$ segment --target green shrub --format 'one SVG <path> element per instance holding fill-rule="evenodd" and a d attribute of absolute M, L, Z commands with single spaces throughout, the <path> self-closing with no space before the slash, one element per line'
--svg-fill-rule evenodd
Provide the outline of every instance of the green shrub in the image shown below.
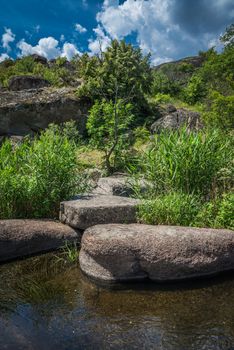
<path fill-rule="evenodd" d="M 194 226 L 205 227 L 224 228 L 228 228 L 234 230 L 234 193 L 230 192 L 223 195 L 223 197 L 211 202 L 205 203 L 197 215 L 194 222 Z"/>
<path fill-rule="evenodd" d="M 176 95 L 180 92 L 181 88 L 180 83 L 171 77 L 170 78 L 164 73 L 160 70 L 157 70 L 153 72 L 153 81 L 151 91 L 152 89 L 152 95 L 162 94 L 169 95 Z"/>
<path fill-rule="evenodd" d="M 195 132 L 188 132 L 185 127 L 177 131 L 169 132 L 165 131 L 154 137 L 151 147 L 144 155 L 142 161 L 145 178 L 151 182 L 153 187 L 149 195 L 154 196 L 159 193 L 173 191 L 180 191 L 191 194 L 194 193 L 203 196 L 215 197 L 216 192 L 221 192 L 228 189 L 231 185 L 233 177 L 233 134 L 224 134 L 217 130 L 211 130 Z"/>
<path fill-rule="evenodd" d="M 199 210 L 201 205 L 200 201 L 197 196 L 181 193 L 172 192 L 168 194 L 159 196 L 152 200 L 148 200 L 144 201 L 142 205 L 140 205 L 138 212 L 138 219 L 143 223 L 157 225 L 176 225 L 189 226 L 193 221 L 197 214 Z"/>
<path fill-rule="evenodd" d="M 156 94 L 154 98 L 154 102 L 157 104 L 161 104 L 170 103 L 172 99 L 172 98 L 169 94 L 165 94 L 159 93 L 157 94 Z"/>
<path fill-rule="evenodd" d="M 184 99 L 187 103 L 192 105 L 202 100 L 206 95 L 206 87 L 203 80 L 200 76 L 201 75 L 193 75 L 190 80 L 188 84 L 184 90 L 183 89 L 183 94 L 182 94 Z"/>
<path fill-rule="evenodd" d="M 216 91 L 212 91 L 209 96 L 209 97 L 210 104 L 209 111 L 203 114 L 203 118 L 207 126 L 212 127 L 218 127 L 224 129 L 229 129 L 234 128 L 234 95 L 228 96 L 221 95 L 220 93 Z"/>
<path fill-rule="evenodd" d="M 69 139 L 59 126 L 51 126 L 38 137 L 32 141 L 28 140 L 19 145 L 14 146 L 7 140 L 0 149 L 0 195 L 1 199 L 0 206 L 0 218 L 22 218 L 57 217 L 58 215 L 60 201 L 68 199 L 79 192 L 83 192 L 87 185 L 85 177 L 81 174 L 77 168 L 76 157 L 76 147 L 74 142 Z"/>
<path fill-rule="evenodd" d="M 178 65 L 178 70 L 181 72 L 188 73 L 190 73 L 194 72 L 195 68 L 193 65 L 193 64 L 185 62 L 183 62 Z"/>
<path fill-rule="evenodd" d="M 133 132 L 134 142 L 135 142 L 134 146 L 137 148 L 149 142 L 150 138 L 150 131 L 144 126 L 140 126 L 136 128 L 135 128 Z"/>

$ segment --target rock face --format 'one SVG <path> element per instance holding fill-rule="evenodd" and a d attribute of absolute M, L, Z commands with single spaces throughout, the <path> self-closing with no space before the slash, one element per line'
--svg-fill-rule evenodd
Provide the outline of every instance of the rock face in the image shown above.
<path fill-rule="evenodd" d="M 128 198 L 117 196 L 93 195 L 79 196 L 78 199 L 64 202 L 61 203 L 60 212 L 60 221 L 71 226 L 72 227 L 84 230 L 92 226 L 100 224 L 117 223 L 132 223 L 136 222 L 136 215 L 137 207 L 140 201 L 132 198 Z"/>
<path fill-rule="evenodd" d="M 92 227 L 86 230 L 82 238 L 81 249 L 79 257 L 81 270 L 87 275 L 92 278 L 106 283 L 121 282 L 133 280 L 143 280 L 147 278 L 153 281 L 166 282 L 212 275 L 225 271 L 234 269 L 234 231 L 166 226 L 155 226 L 136 224 L 130 225 L 100 225 Z"/>
<path fill-rule="evenodd" d="M 154 133 L 160 133 L 163 129 L 174 130 L 181 128 L 179 127 L 185 126 L 190 130 L 198 130 L 202 128 L 203 126 L 201 119 L 200 114 L 196 112 L 190 111 L 183 109 L 179 109 L 159 119 L 154 123 L 152 124 L 151 128 L 151 132 Z"/>
<path fill-rule="evenodd" d="M 56 249 L 64 245 L 66 241 L 73 241 L 80 242 L 81 238 L 81 233 L 61 223 L 49 220 L 0 220 L 0 262 L 2 262 L 21 257 Z"/>
<path fill-rule="evenodd" d="M 34 76 L 13 76 L 9 81 L 9 89 L 13 91 L 18 91 L 30 89 L 37 89 L 45 87 L 47 87 L 50 85 L 49 81 L 45 80 L 45 79 Z"/>
<path fill-rule="evenodd" d="M 33 54 L 29 56 L 34 60 L 34 61 L 43 65 L 47 65 L 48 63 L 46 58 L 40 55 L 36 54 Z"/>
<path fill-rule="evenodd" d="M 128 182 L 128 178 L 125 176 L 112 176 L 108 177 L 100 178 L 98 182 L 96 187 L 93 192 L 94 194 L 105 195 L 111 195 L 127 197 L 131 196 L 133 193 L 130 183 Z"/>
<path fill-rule="evenodd" d="M 76 120 L 80 133 L 84 133 L 85 131 L 88 111 L 91 106 L 90 100 L 77 98 L 75 94 L 76 89 L 72 88 L 62 88 L 58 89 L 50 88 L 45 88 L 37 90 L 9 91 L 1 92 L 0 103 L 0 136 L 9 136 L 16 135 L 20 136 L 31 135 L 44 129 L 47 128 L 50 123 L 62 123 L 71 120 Z"/>
<path fill-rule="evenodd" d="M 197 68 L 201 67 L 204 62 L 205 59 L 201 56 L 190 56 L 192 57 L 188 57 L 175 61 L 163 63 L 159 65 L 154 67 L 154 69 L 159 69 L 166 66 L 171 65 L 177 66 L 182 63 L 186 63 L 190 64 L 194 67 Z"/>
<path fill-rule="evenodd" d="M 134 195 L 134 191 L 131 182 L 132 182 L 131 178 L 126 177 L 128 176 L 119 175 L 115 175 L 113 176 L 105 177 L 101 178 L 98 180 L 96 188 L 94 189 L 92 193 L 94 194 L 103 195 L 110 195 L 126 197 L 130 197 Z M 141 193 L 145 192 L 149 186 L 145 181 L 141 180 L 138 181 L 138 186 Z"/>

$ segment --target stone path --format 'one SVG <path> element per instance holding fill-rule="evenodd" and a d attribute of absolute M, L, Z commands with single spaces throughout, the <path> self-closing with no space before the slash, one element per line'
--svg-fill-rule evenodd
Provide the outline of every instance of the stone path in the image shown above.
<path fill-rule="evenodd" d="M 81 233 L 68 226 L 52 220 L 0 220 L 0 262 L 8 261 L 9 260 L 57 249 L 65 244 L 66 241 L 75 241 L 80 243 L 81 239 Z"/>
<path fill-rule="evenodd" d="M 210 229 L 174 226 L 156 226 L 137 224 L 128 225 L 114 224 L 109 225 L 100 225 L 94 226 L 86 230 L 82 238 L 82 245 L 79 257 L 80 265 L 83 272 L 90 277 L 101 282 L 110 283 L 149 279 L 158 282 L 165 282 L 174 281 L 213 275 L 217 273 L 234 269 L 234 231 L 221 229 Z"/>
<path fill-rule="evenodd" d="M 76 200 L 62 202 L 60 208 L 60 221 L 71 226 L 72 227 L 84 230 L 90 227 L 98 224 L 119 223 L 132 223 L 136 222 L 136 215 L 137 207 L 140 203 L 140 201 L 136 199 L 123 197 L 119 196 L 105 195 L 86 195 L 78 197 Z"/>

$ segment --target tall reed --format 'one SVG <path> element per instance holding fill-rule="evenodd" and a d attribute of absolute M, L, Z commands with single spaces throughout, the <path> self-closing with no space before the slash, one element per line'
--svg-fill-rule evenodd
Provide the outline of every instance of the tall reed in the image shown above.
<path fill-rule="evenodd" d="M 151 194 L 153 197 L 157 194 L 173 191 L 180 191 L 190 194 L 197 194 L 205 197 L 212 198 L 221 193 L 230 189 L 232 185 L 234 169 L 233 170 L 234 148 L 233 135 L 221 133 L 219 130 L 210 130 L 195 132 L 189 132 L 184 128 L 177 131 L 165 132 L 155 136 L 153 140 L 150 148 L 144 155 L 142 161 L 143 169 L 146 179 L 152 183 Z"/>
<path fill-rule="evenodd" d="M 57 217 L 58 215 L 60 201 L 65 200 L 76 194 L 85 190 L 87 183 L 85 178 L 77 167 L 76 156 L 76 146 L 74 142 L 67 137 L 66 132 L 55 126 L 51 126 L 38 137 L 31 141 L 26 139 L 22 144 L 13 146 L 10 141 L 6 141 L 0 148 L 0 219 L 15 218 Z"/>

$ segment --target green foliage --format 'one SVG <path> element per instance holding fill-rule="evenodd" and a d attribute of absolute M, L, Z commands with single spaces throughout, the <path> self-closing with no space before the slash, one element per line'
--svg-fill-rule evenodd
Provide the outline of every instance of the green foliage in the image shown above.
<path fill-rule="evenodd" d="M 202 78 L 200 75 L 193 75 L 190 80 L 188 84 L 184 90 L 183 89 L 183 94 L 185 102 L 192 105 L 200 101 L 201 101 L 201 99 L 205 97 L 206 93 L 206 87 Z"/>
<path fill-rule="evenodd" d="M 191 63 L 184 61 L 180 62 L 166 63 L 162 65 L 158 68 L 154 70 L 153 74 L 152 95 L 158 94 L 160 93 L 164 94 L 168 94 L 175 97 L 180 95 L 180 94 L 183 89 L 187 84 L 193 73 L 195 73 L 196 69 Z"/>
<path fill-rule="evenodd" d="M 150 149 L 144 155 L 142 161 L 145 178 L 151 182 L 153 187 L 148 195 L 152 198 L 159 193 L 174 191 L 180 191 L 190 194 L 194 193 L 203 196 L 215 196 L 217 192 L 221 192 L 231 186 L 230 181 L 233 175 L 233 135 L 229 134 L 223 135 L 219 130 L 211 130 L 196 132 L 189 132 L 184 128 L 178 131 L 164 132 L 155 136 Z M 228 177 L 222 174 L 229 174 Z"/>
<path fill-rule="evenodd" d="M 111 44 L 98 60 L 89 61 L 86 57 L 87 63 L 87 68 L 83 68 L 85 82 L 83 86 L 78 91 L 79 96 L 87 96 L 94 100 L 101 100 L 104 98 L 109 101 L 115 102 L 116 95 L 118 99 L 124 99 L 128 102 L 134 103 L 134 108 L 139 108 L 143 106 L 145 102 L 145 94 L 150 91 L 151 83 L 151 71 L 149 61 L 149 56 L 143 57 L 141 50 L 138 48 L 134 48 L 131 44 L 127 44 L 123 41 L 119 42 L 117 40 L 113 40 Z M 92 64 L 92 69 L 90 68 L 89 64 Z"/>
<path fill-rule="evenodd" d="M 223 36 L 220 37 L 222 43 L 223 41 L 223 45 L 224 44 L 226 48 L 229 48 L 234 46 L 234 24 L 231 24 L 226 30 Z"/>
<path fill-rule="evenodd" d="M 140 126 L 134 129 L 133 135 L 135 143 L 135 147 L 138 146 L 140 146 L 146 144 L 150 139 L 150 134 L 149 130 L 145 127 L 144 126 Z"/>
<path fill-rule="evenodd" d="M 159 93 L 155 95 L 154 100 L 154 101 L 156 105 L 170 103 L 172 99 L 172 97 L 170 95 L 166 94 Z"/>
<path fill-rule="evenodd" d="M 64 65 L 67 59 L 62 57 L 57 58 L 53 65 L 47 66 L 49 65 L 44 65 L 35 61 L 33 57 L 27 56 L 22 58 L 15 61 L 10 61 L 8 65 L 4 61 L 0 66 L 0 81 L 6 88 L 8 85 L 10 77 L 21 75 L 33 75 L 44 78 L 50 82 L 54 86 L 63 86 L 68 85 L 72 82 L 74 78 L 74 74 L 70 71 L 66 69 Z"/>
<path fill-rule="evenodd" d="M 219 54 L 213 50 L 207 51 L 207 57 L 205 62 L 199 71 L 199 75 L 202 79 L 207 88 L 207 92 L 210 90 L 217 91 L 224 95 L 229 95 L 233 94 L 234 90 L 234 47 L 225 49 L 222 53 Z"/>
<path fill-rule="evenodd" d="M 189 73 L 193 73 L 195 68 L 194 67 L 191 63 L 185 62 L 183 62 L 178 65 L 178 69 L 180 72 Z"/>
<path fill-rule="evenodd" d="M 26 139 L 22 144 L 14 146 L 8 140 L 0 147 L 0 194 L 1 198 L 0 209 L 0 218 L 22 218 L 57 217 L 59 209 L 59 205 L 60 201 L 68 199 L 79 192 L 84 191 L 87 185 L 85 181 L 85 177 L 78 171 L 76 161 L 76 150 L 75 143 L 69 139 L 60 127 L 52 125 L 37 138 L 32 141 Z"/>
<path fill-rule="evenodd" d="M 32 57 L 28 56 L 29 57 L 24 57 L 16 62 L 14 67 L 15 75 L 24 75 L 33 73 L 33 71 L 36 65 L 36 63 Z"/>
<path fill-rule="evenodd" d="M 121 157 L 122 152 L 128 148 L 129 144 L 129 126 L 133 118 L 132 110 L 132 106 L 130 103 L 126 104 L 120 99 L 114 103 L 103 100 L 100 102 L 96 101 L 89 113 L 87 125 L 88 134 L 91 138 L 91 143 L 98 149 L 104 151 L 105 155 L 105 162 L 108 172 L 111 172 L 111 168 L 116 168 L 118 158 Z M 112 163 L 110 162 L 112 157 Z"/>
<path fill-rule="evenodd" d="M 95 78 L 97 73 L 97 70 L 99 65 L 99 61 L 98 57 L 94 56 L 89 56 L 88 53 L 84 53 L 83 55 L 79 56 L 73 58 L 71 62 L 75 68 L 77 76 L 86 80 L 86 84 L 88 85 L 88 82 L 89 78 Z"/>
<path fill-rule="evenodd" d="M 194 220 L 193 225 L 200 227 L 228 228 L 234 230 L 234 193 L 230 192 L 223 195 L 222 197 L 210 202 L 204 204 Z"/>
<path fill-rule="evenodd" d="M 179 192 L 171 192 L 171 193 L 160 195 L 152 200 L 144 201 L 139 207 L 138 214 L 138 218 L 142 223 L 154 225 L 176 225 L 189 226 L 196 216 L 201 206 L 199 198 L 195 196 L 190 194 L 186 194 Z"/>
<path fill-rule="evenodd" d="M 232 129 L 234 126 L 234 95 L 226 96 L 223 95 L 216 91 L 211 91 L 209 97 L 210 102 L 210 106 L 208 110 L 204 113 L 203 114 L 203 118 L 208 128 L 209 127 L 217 127 L 223 129 Z"/>
<path fill-rule="evenodd" d="M 162 94 L 171 95 L 176 95 L 180 92 L 181 88 L 177 81 L 175 79 L 171 79 L 164 73 L 160 70 L 156 70 L 153 74 L 152 93 L 152 95 Z"/>
<path fill-rule="evenodd" d="M 33 58 L 29 56 L 15 61 L 11 61 L 11 65 L 1 64 L 0 67 L 0 81 L 3 85 L 7 87 L 9 79 L 13 76 L 22 75 L 29 75 L 33 74 L 33 72 L 37 64 L 36 63 L 33 59 Z"/>
<path fill-rule="evenodd" d="M 73 77 L 72 73 L 67 70 L 63 65 L 64 65 L 64 58 L 58 58 L 54 64 L 50 67 L 43 65 L 39 63 L 36 65 L 33 71 L 33 75 L 39 76 L 47 80 L 51 83 L 52 86 L 56 86 L 59 87 L 68 85 L 72 82 L 73 78 Z"/>

